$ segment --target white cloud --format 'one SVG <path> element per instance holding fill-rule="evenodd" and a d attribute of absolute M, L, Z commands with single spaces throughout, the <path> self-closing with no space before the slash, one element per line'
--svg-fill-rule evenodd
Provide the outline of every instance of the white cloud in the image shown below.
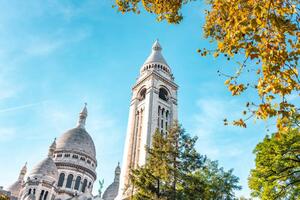
<path fill-rule="evenodd" d="M 2 128 L 0 128 L 0 142 L 6 142 L 13 139 L 15 137 L 16 131 L 14 128 L 6 127 Z"/>
<path fill-rule="evenodd" d="M 199 138 L 198 141 L 198 145 L 201 153 L 204 154 L 213 159 L 218 159 L 225 156 L 230 157 L 234 157 L 239 155 L 242 153 L 242 149 L 238 145 L 230 143 L 230 137 L 232 137 L 232 134 L 236 134 L 233 127 L 231 127 L 231 133 L 228 132 L 228 127 L 223 126 L 223 119 L 230 115 L 230 117 L 238 116 L 239 112 L 237 108 L 237 103 L 232 100 L 227 101 L 214 98 L 207 98 L 205 99 L 200 99 L 197 103 L 197 107 L 199 108 L 198 113 L 194 115 L 195 133 Z"/>
<path fill-rule="evenodd" d="M 47 34 L 43 36 L 37 36 L 31 37 L 33 36 L 28 36 L 28 41 L 25 45 L 24 50 L 26 56 L 42 56 L 49 55 L 55 52 L 59 49 L 63 48 L 68 45 L 79 42 L 87 38 L 90 34 L 90 33 L 89 29 L 83 29 L 77 30 L 71 34 L 65 29 L 60 29 L 52 33 Z"/>
<path fill-rule="evenodd" d="M 29 45 L 25 50 L 25 53 L 32 56 L 34 55 L 37 56 L 47 55 L 53 52 L 59 48 L 62 47 L 64 42 L 63 41 L 55 40 L 49 40 L 45 39 L 43 40 L 37 40 L 30 44 Z"/>
<path fill-rule="evenodd" d="M 4 67 L 3 64 L 2 65 L 0 61 L 0 101 L 9 98 L 13 97 L 23 88 L 19 85 L 16 85 L 12 79 L 11 74 L 13 70 L 12 68 Z M 1 59 L 1 55 L 0 57 Z"/>

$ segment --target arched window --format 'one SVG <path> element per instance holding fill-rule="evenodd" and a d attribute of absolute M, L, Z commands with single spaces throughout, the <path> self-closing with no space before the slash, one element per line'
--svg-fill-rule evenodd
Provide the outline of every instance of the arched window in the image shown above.
<path fill-rule="evenodd" d="M 88 187 L 89 188 L 90 188 L 92 183 L 90 181 Z"/>
<path fill-rule="evenodd" d="M 163 107 L 161 114 L 162 112 L 162 119 L 164 116 L 165 109 Z"/>
<path fill-rule="evenodd" d="M 73 179 L 73 175 L 71 174 L 69 174 L 67 179 L 66 188 L 71 188 Z"/>
<path fill-rule="evenodd" d="M 147 92 L 146 88 L 144 88 L 140 91 L 139 98 L 140 96 L 140 100 L 144 100 L 146 95 L 146 90 Z"/>
<path fill-rule="evenodd" d="M 48 191 L 47 190 L 44 196 L 43 200 L 46 200 L 48 195 Z"/>
<path fill-rule="evenodd" d="M 33 189 L 33 193 L 35 196 L 36 190 L 36 189 Z"/>
<path fill-rule="evenodd" d="M 28 195 L 30 195 L 32 190 L 31 187 L 28 192 Z"/>
<path fill-rule="evenodd" d="M 159 91 L 159 98 L 165 101 L 169 100 L 168 99 L 168 91 L 164 88 L 160 88 Z"/>
<path fill-rule="evenodd" d="M 79 190 L 80 183 L 81 181 L 81 177 L 79 176 L 77 176 L 75 183 L 75 187 L 74 188 L 75 190 Z"/>
<path fill-rule="evenodd" d="M 87 184 L 87 179 L 84 179 L 84 181 L 82 187 L 82 191 L 84 194 Z"/>
<path fill-rule="evenodd" d="M 58 187 L 62 187 L 64 182 L 65 176 L 64 172 L 63 174 L 62 172 L 59 177 L 58 186 Z"/>
<path fill-rule="evenodd" d="M 169 115 L 169 111 L 167 109 L 166 114 L 166 119 L 168 119 Z"/>

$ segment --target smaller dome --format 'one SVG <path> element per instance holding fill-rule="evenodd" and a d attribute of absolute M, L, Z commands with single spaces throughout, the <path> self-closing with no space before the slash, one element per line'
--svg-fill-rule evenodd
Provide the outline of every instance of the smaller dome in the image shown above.
<path fill-rule="evenodd" d="M 19 194 L 22 188 L 23 180 L 25 175 L 27 171 L 27 161 L 24 166 L 22 168 L 19 175 L 18 180 L 8 187 L 7 190 L 11 192 L 12 196 L 17 197 L 19 197 Z"/>
<path fill-rule="evenodd" d="M 119 180 L 121 171 L 120 167 L 120 163 L 118 163 L 118 165 L 115 170 L 115 175 L 114 182 L 108 186 L 104 193 L 103 194 L 103 200 L 113 200 L 117 197 L 119 188 Z"/>
<path fill-rule="evenodd" d="M 162 50 L 162 48 L 158 41 L 159 40 L 156 40 L 152 47 L 152 51 L 150 55 L 146 60 L 144 64 L 144 65 L 152 63 L 157 63 L 164 64 L 162 65 L 168 66 L 168 65 L 161 52 Z"/>
<path fill-rule="evenodd" d="M 7 190 L 11 192 L 12 196 L 17 197 L 19 197 L 19 194 L 22 188 L 22 180 L 17 180 L 17 181 L 8 187 Z"/>
<path fill-rule="evenodd" d="M 48 176 L 53 178 L 57 180 L 58 178 L 58 170 L 52 158 L 51 157 L 47 157 L 47 158 L 43 160 L 34 167 L 30 173 L 28 177 L 36 175 Z"/>
<path fill-rule="evenodd" d="M 113 183 L 109 185 L 103 194 L 102 198 L 104 199 L 102 200 L 114 200 L 118 194 L 119 184 L 119 182 L 113 182 Z"/>

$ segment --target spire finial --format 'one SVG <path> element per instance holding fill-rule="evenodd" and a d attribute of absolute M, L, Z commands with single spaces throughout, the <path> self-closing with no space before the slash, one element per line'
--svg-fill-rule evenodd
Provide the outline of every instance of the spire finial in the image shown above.
<path fill-rule="evenodd" d="M 154 51 L 161 51 L 162 49 L 162 48 L 159 42 L 159 38 L 158 40 L 157 38 L 152 47 L 153 52 Z"/>
<path fill-rule="evenodd" d="M 48 156 L 51 157 L 52 157 L 56 148 L 56 138 L 54 138 L 54 140 L 50 146 L 49 149 Z"/>
<path fill-rule="evenodd" d="M 86 117 L 87 119 L 88 114 L 87 107 L 87 103 L 85 103 L 84 107 L 80 113 L 79 116 L 78 125 L 76 126 L 84 129 L 85 129 Z"/>
<path fill-rule="evenodd" d="M 114 182 L 119 182 L 120 178 L 121 170 L 120 166 L 120 162 L 118 162 L 118 164 L 115 170 L 115 175 Z"/>
<path fill-rule="evenodd" d="M 19 176 L 19 180 L 23 180 L 25 175 L 26 175 L 27 171 L 27 163 L 26 161 L 20 172 Z"/>

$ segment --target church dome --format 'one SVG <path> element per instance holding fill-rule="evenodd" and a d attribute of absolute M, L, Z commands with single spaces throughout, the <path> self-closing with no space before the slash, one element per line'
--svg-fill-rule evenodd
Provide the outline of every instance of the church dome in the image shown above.
<path fill-rule="evenodd" d="M 17 181 L 8 187 L 7 190 L 11 192 L 12 196 L 17 197 L 19 196 L 20 191 L 22 188 L 22 180 L 17 180 Z"/>
<path fill-rule="evenodd" d="M 115 170 L 115 175 L 114 182 L 108 186 L 104 193 L 103 194 L 102 198 L 104 199 L 102 200 L 113 200 L 117 197 L 119 188 L 119 182 L 121 170 L 118 162 L 118 165 Z"/>
<path fill-rule="evenodd" d="M 152 51 L 151 53 L 144 63 L 144 65 L 152 63 L 158 63 L 168 66 L 168 65 L 161 52 L 162 50 L 162 48 L 158 41 L 159 40 L 156 40 L 153 45 L 152 47 Z"/>
<path fill-rule="evenodd" d="M 114 200 L 118 193 L 119 185 L 119 183 L 113 182 L 113 183 L 109 185 L 103 194 L 102 198 L 104 199 L 102 200 Z"/>
<path fill-rule="evenodd" d="M 143 74 L 147 74 L 147 72 L 151 72 L 154 71 L 158 72 L 162 72 L 162 74 L 166 74 L 168 77 L 172 77 L 172 73 L 171 69 L 164 58 L 162 54 L 162 48 L 157 39 L 153 44 L 151 53 L 148 57 L 142 66 L 140 70 L 140 73 Z"/>
<path fill-rule="evenodd" d="M 71 151 L 84 154 L 90 157 L 96 161 L 96 153 L 95 146 L 93 140 L 86 130 L 85 131 L 85 127 L 86 119 L 88 114 L 86 104 L 85 105 L 82 111 L 80 112 L 78 124 L 76 128 L 71 129 L 67 131 L 60 137 L 58 139 L 56 143 L 56 147 L 55 151 Z"/>
<path fill-rule="evenodd" d="M 78 127 L 71 129 L 66 132 L 59 138 L 58 139 L 56 145 L 56 151 L 72 151 L 85 154 L 96 160 L 96 152 L 94 143 L 91 137 L 84 128 Z"/>
<path fill-rule="evenodd" d="M 56 180 L 58 179 L 58 170 L 52 158 L 48 156 L 47 158 L 43 160 L 35 166 L 32 170 L 29 175 L 29 177 L 37 175 L 48 176 Z"/>
<path fill-rule="evenodd" d="M 24 181 L 23 180 L 25 175 L 27 171 L 27 163 L 25 163 L 25 164 L 22 168 L 19 175 L 18 180 L 16 181 L 6 189 L 11 192 L 12 196 L 17 197 L 19 197 L 19 194 L 22 188 L 22 185 Z"/>

